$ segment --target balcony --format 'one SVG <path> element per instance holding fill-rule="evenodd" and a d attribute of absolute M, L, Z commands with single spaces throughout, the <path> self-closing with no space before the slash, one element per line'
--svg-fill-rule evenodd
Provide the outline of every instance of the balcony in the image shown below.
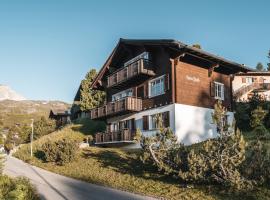
<path fill-rule="evenodd" d="M 146 76 L 154 76 L 155 74 L 153 69 L 152 64 L 149 60 L 145 59 L 140 59 L 118 70 L 107 77 L 107 85 L 108 89 L 110 87 L 120 86 L 124 83 L 126 84 L 128 80 L 129 82 L 135 79 L 132 78 L 139 76 L 139 75 L 143 77 Z"/>
<path fill-rule="evenodd" d="M 114 132 L 101 133 L 97 133 L 95 136 L 95 144 L 98 145 L 115 144 L 130 144 L 135 143 L 133 139 L 135 135 L 135 131 L 132 131 L 128 129 L 125 129 L 121 130 Z"/>
<path fill-rule="evenodd" d="M 103 119 L 107 117 L 110 117 L 115 115 L 124 114 L 132 112 L 137 112 L 142 110 L 142 100 L 138 98 L 132 97 L 124 97 L 126 98 L 116 101 L 107 103 L 106 105 L 93 109 L 90 112 L 91 119 Z"/>

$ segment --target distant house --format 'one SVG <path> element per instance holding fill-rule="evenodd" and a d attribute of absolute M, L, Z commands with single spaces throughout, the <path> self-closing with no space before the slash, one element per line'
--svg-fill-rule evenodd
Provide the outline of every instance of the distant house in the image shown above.
<path fill-rule="evenodd" d="M 79 102 L 80 104 L 81 96 L 81 88 L 82 90 L 81 84 L 78 89 L 74 98 L 74 99 L 71 109 L 71 120 L 75 120 L 81 118 L 90 117 L 90 116 L 89 112 L 85 112 L 81 110 L 80 106 Z"/>
<path fill-rule="evenodd" d="M 261 96 L 261 98 L 265 99 L 266 101 L 270 101 L 270 72 L 262 71 L 264 72 L 258 71 L 252 71 L 254 72 L 241 73 L 235 74 L 235 76 L 233 82 L 233 90 L 234 96 L 236 101 L 246 101 L 256 93 Z"/>
<path fill-rule="evenodd" d="M 232 79 L 234 74 L 241 72 L 245 72 L 252 71 L 242 65 L 215 55 L 194 47 L 189 46 L 178 41 L 172 40 L 137 40 L 121 39 L 99 72 L 91 87 L 93 89 L 106 91 L 106 103 L 102 106 L 91 110 L 91 119 L 96 120 L 105 120 L 107 124 L 107 132 L 96 134 L 95 141 L 96 145 L 103 145 L 120 144 L 124 145 L 133 144 L 133 139 L 136 129 L 140 129 L 143 135 L 149 136 L 155 134 L 157 130 L 157 123 L 156 118 L 157 114 L 162 116 L 164 127 L 170 127 L 177 137 L 179 142 L 186 144 L 190 144 L 202 141 L 216 136 L 216 127 L 212 121 L 212 117 L 213 107 L 217 100 L 221 100 L 223 104 L 228 110 L 227 122 L 231 124 L 233 119 L 232 100 Z"/>
<path fill-rule="evenodd" d="M 49 118 L 52 119 L 56 120 L 56 125 L 59 127 L 63 126 L 69 123 L 70 123 L 70 117 L 71 115 L 69 110 L 53 109 L 50 111 Z"/>

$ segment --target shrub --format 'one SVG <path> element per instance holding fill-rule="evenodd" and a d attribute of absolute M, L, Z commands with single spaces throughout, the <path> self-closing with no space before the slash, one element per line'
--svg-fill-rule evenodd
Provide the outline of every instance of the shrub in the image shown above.
<path fill-rule="evenodd" d="M 32 185 L 28 179 L 21 177 L 16 178 L 14 179 L 10 178 L 7 176 L 0 176 L 0 199 L 17 200 L 38 200 L 39 198 L 37 194 L 36 190 Z"/>
<path fill-rule="evenodd" d="M 59 165 L 63 165 L 70 162 L 75 158 L 77 150 L 78 150 L 78 146 L 77 142 L 73 140 L 68 140 L 65 139 L 54 142 L 48 141 L 47 142 L 43 144 L 41 148 L 44 153 L 44 157 L 43 159 L 47 162 L 54 162 Z"/>
<path fill-rule="evenodd" d="M 241 166 L 241 170 L 243 175 L 249 179 L 254 180 L 257 184 L 270 183 L 270 152 L 268 147 L 262 142 L 258 139 L 259 140 L 253 141 L 248 145 L 247 152 L 246 160 L 244 162 Z"/>
<path fill-rule="evenodd" d="M 255 128 L 254 129 L 252 132 L 256 137 L 258 139 L 270 139 L 270 135 L 269 131 L 264 127 L 266 126 L 261 125 Z"/>
<path fill-rule="evenodd" d="M 262 126 L 264 123 L 264 119 L 267 113 L 261 106 L 258 106 L 256 109 L 251 112 L 251 117 L 250 126 L 254 128 L 260 126 Z"/>
<path fill-rule="evenodd" d="M 58 151 L 56 143 L 51 141 L 48 141 L 44 143 L 41 148 L 43 152 L 43 156 L 45 157 L 40 156 L 38 157 L 48 162 L 55 162 L 57 159 L 57 151 Z"/>

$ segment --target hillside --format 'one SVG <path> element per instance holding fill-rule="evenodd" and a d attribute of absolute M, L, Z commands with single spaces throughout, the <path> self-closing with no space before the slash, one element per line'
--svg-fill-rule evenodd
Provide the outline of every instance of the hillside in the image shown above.
<path fill-rule="evenodd" d="M 16 157 L 31 164 L 56 173 L 88 182 L 135 193 L 144 194 L 150 196 L 159 197 L 160 199 L 185 200 L 193 199 L 226 200 L 248 199 L 252 200 L 257 199 L 270 199 L 270 192 L 269 188 L 263 187 L 258 187 L 255 191 L 240 193 L 234 192 L 221 186 L 215 185 L 187 185 L 182 183 L 177 180 L 157 172 L 153 166 L 146 163 L 142 163 L 139 158 L 141 156 L 140 151 L 109 148 L 100 148 L 92 146 L 79 151 L 76 159 L 68 164 L 61 166 L 49 162 L 45 162 L 37 157 L 42 150 L 41 146 L 48 140 L 55 141 L 65 138 L 82 141 L 86 132 L 88 136 L 92 134 L 102 125 L 92 120 L 84 120 L 72 125 L 68 126 L 61 130 L 40 138 L 33 143 L 34 157 L 30 158 L 30 144 L 23 144 L 20 148 L 14 155 Z"/>
<path fill-rule="evenodd" d="M 30 123 L 30 119 L 37 119 L 41 117 L 42 116 L 48 117 L 49 113 L 51 109 L 67 109 L 71 106 L 70 105 L 66 103 L 58 101 L 32 101 L 28 100 L 20 101 L 6 100 L 2 100 L 4 101 L 0 101 L 0 119 L 4 122 L 4 126 L 8 126 L 16 124 Z"/>

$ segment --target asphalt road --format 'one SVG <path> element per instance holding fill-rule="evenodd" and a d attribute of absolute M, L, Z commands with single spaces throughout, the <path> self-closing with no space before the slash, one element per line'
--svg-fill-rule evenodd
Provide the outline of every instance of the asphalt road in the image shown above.
<path fill-rule="evenodd" d="M 88 183 L 70 178 L 53 173 L 28 164 L 11 156 L 7 156 L 5 165 L 4 169 L 4 173 L 8 175 L 13 177 L 22 176 L 29 178 L 32 183 L 36 186 L 40 195 L 42 199 L 49 200 L 152 200 L 155 198 L 146 197 L 130 193 L 117 190 Z"/>

